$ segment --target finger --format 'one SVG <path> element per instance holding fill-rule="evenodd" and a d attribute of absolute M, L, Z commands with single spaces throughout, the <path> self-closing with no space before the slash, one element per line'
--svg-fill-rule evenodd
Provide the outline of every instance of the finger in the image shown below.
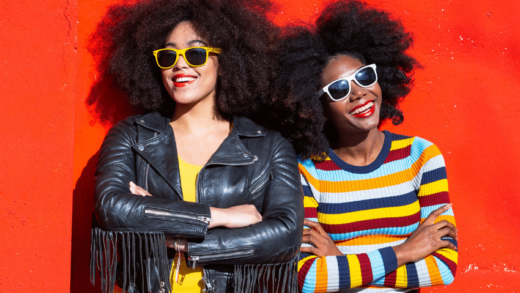
<path fill-rule="evenodd" d="M 302 236 L 302 241 L 307 243 L 311 243 L 318 247 L 320 247 L 325 243 L 325 239 L 317 232 L 315 230 L 309 229 L 311 230 L 309 234 L 303 237 Z"/>
<path fill-rule="evenodd" d="M 327 235 L 327 234 L 319 223 L 317 222 L 312 221 L 305 219 L 304 221 L 304 225 L 306 225 L 314 229 L 322 235 Z"/>
<path fill-rule="evenodd" d="M 456 228 L 453 224 L 446 220 L 443 220 L 439 222 L 434 224 L 433 227 L 438 230 L 439 230 L 446 227 L 447 228 L 449 228 L 453 230 L 456 230 Z"/>
<path fill-rule="evenodd" d="M 435 219 L 450 208 L 451 208 L 452 204 L 450 203 L 451 204 L 447 204 L 437 209 L 431 213 L 430 214 L 426 219 L 424 222 L 424 223 L 431 224 L 429 225 L 433 224 Z"/>
<path fill-rule="evenodd" d="M 441 242 L 442 244 L 441 248 L 442 247 L 448 248 L 453 250 L 457 250 L 457 247 L 452 243 L 448 241 L 443 241 Z"/>
<path fill-rule="evenodd" d="M 312 247 L 302 247 L 301 246 L 300 251 L 304 253 L 315 254 L 316 248 Z"/>
<path fill-rule="evenodd" d="M 458 240 L 457 238 L 457 234 L 454 229 L 453 229 L 446 227 L 444 228 L 439 230 L 437 234 L 435 235 L 440 238 L 439 239 L 442 237 L 447 236 L 452 238 Z"/>
<path fill-rule="evenodd" d="M 305 229 L 304 228 L 303 233 L 304 236 L 309 235 L 312 233 L 310 232 L 314 229 Z"/>

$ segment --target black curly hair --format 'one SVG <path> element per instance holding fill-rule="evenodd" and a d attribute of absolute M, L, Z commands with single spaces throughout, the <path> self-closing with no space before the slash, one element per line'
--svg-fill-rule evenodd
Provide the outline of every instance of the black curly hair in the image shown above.
<path fill-rule="evenodd" d="M 125 94 L 130 104 L 137 112 L 144 113 L 156 111 L 170 117 L 175 107 L 175 103 L 164 88 L 160 69 L 157 65 L 152 52 L 163 47 L 170 32 L 182 21 L 190 21 L 197 33 L 208 42 L 210 46 L 222 48 L 222 54 L 218 55 L 219 65 L 219 76 L 217 83 L 216 108 L 221 116 L 228 119 L 233 115 L 252 116 L 269 96 L 270 82 L 274 74 L 272 51 L 278 39 L 279 28 L 268 19 L 269 14 L 274 7 L 270 1 L 260 0 L 145 0 L 130 4 L 118 4 L 111 7 L 98 26 L 90 41 L 89 49 L 101 66 L 98 70 L 108 72 L 118 86 Z"/>
<path fill-rule="evenodd" d="M 414 69 L 420 66 L 417 61 L 405 52 L 413 43 L 412 35 L 406 31 L 400 21 L 392 18 L 388 12 L 369 7 L 366 3 L 358 1 L 338 1 L 328 5 L 317 20 L 315 26 L 309 25 L 290 26 L 285 29 L 280 45 L 278 57 L 279 64 L 275 84 L 276 92 L 271 107 L 277 111 L 276 115 L 283 125 L 282 133 L 291 140 L 296 150 L 304 160 L 310 157 L 322 159 L 330 144 L 337 135 L 331 123 L 326 123 L 321 102 L 316 96 L 321 84 L 321 74 L 332 57 L 339 55 L 347 55 L 357 59 L 366 64 L 377 64 L 378 81 L 383 94 L 380 120 L 392 119 L 393 124 L 397 125 L 403 122 L 403 114 L 397 107 L 398 102 L 410 92 L 412 86 Z"/>

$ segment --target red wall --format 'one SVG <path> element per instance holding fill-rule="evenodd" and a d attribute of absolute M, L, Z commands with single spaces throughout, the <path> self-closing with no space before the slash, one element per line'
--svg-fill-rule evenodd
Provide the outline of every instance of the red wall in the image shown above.
<path fill-rule="evenodd" d="M 121 96 L 96 69 L 96 64 L 88 50 L 88 39 L 111 1 L 93 0 L 48 0 L 44 2 L 0 0 L 0 110 L 0 135 L 2 142 L 0 149 L 0 292 L 35 290 L 42 292 L 93 292 L 88 276 L 90 216 L 93 208 L 92 187 L 96 154 L 112 117 L 123 117 L 131 112 L 121 104 Z M 517 231 L 520 202 L 518 189 L 520 160 L 519 116 L 520 104 L 516 96 L 520 89 L 519 70 L 520 18 L 515 14 L 520 1 L 370 0 L 374 5 L 392 12 L 415 36 L 415 45 L 411 52 L 425 67 L 415 74 L 415 88 L 402 104 L 406 121 L 400 126 L 384 125 L 390 131 L 420 136 L 436 143 L 445 156 L 450 184 L 450 192 L 460 232 L 460 256 L 458 272 L 454 284 L 446 288 L 423 289 L 422 293 L 443 290 L 447 292 L 510 292 L 518 288 L 520 253 L 516 253 L 520 235 Z M 323 6 L 322 1 L 299 1 L 279 0 L 281 12 L 275 18 L 280 23 L 313 19 Z M 99 97 L 109 99 L 109 103 L 89 107 L 85 101 Z"/>

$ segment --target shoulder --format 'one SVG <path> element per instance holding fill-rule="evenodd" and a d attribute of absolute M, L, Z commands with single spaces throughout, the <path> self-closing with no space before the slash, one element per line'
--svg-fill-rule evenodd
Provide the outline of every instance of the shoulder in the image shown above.
<path fill-rule="evenodd" d="M 439 149 L 434 143 L 418 136 L 407 136 L 398 134 L 390 133 L 392 136 L 392 142 L 391 151 L 398 151 L 404 149 L 409 150 L 409 154 L 413 161 L 420 167 L 424 165 L 430 161 L 442 161 L 442 164 L 444 164 L 441 151 Z"/>

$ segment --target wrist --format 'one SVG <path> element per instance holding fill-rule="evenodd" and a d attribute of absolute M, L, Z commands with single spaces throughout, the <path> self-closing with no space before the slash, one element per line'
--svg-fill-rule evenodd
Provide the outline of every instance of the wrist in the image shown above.
<path fill-rule="evenodd" d="M 402 245 L 399 245 L 392 247 L 396 255 L 398 266 L 399 267 L 409 262 L 408 258 L 408 254 L 406 249 L 403 245 L 405 244 L 400 244 Z"/>
<path fill-rule="evenodd" d="M 210 207 L 210 210 L 212 222 L 209 223 L 208 229 L 221 226 L 226 226 L 227 222 L 226 221 L 226 214 L 223 209 L 214 207 Z"/>

